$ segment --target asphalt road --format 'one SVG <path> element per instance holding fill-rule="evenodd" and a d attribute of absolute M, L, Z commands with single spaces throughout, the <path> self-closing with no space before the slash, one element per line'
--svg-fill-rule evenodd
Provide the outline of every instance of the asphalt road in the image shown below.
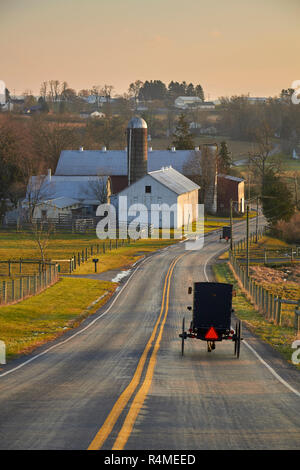
<path fill-rule="evenodd" d="M 206 353 L 206 343 L 191 339 L 186 341 L 185 354 L 182 358 L 179 336 L 184 315 L 187 325 L 192 314 L 185 308 L 192 302 L 187 289 L 193 282 L 211 279 L 210 265 L 214 257 L 225 245 L 215 234 L 206 237 L 204 249 L 197 251 L 186 251 L 184 243 L 180 243 L 146 258 L 123 285 L 112 302 L 82 324 L 81 328 L 41 348 L 31 355 L 3 367 L 0 372 L 0 449 L 7 449 L 196 449 L 300 449 L 300 373 L 280 359 L 278 355 L 244 329 L 245 344 L 242 344 L 240 361 L 233 356 L 233 342 L 221 342 L 212 353 Z M 244 222 L 235 226 L 235 237 L 244 236 Z"/>

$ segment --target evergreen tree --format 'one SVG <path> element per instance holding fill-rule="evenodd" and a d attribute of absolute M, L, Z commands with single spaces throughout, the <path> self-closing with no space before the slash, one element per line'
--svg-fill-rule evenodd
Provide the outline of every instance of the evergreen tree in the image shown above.
<path fill-rule="evenodd" d="M 180 114 L 178 123 L 175 131 L 173 135 L 174 140 L 172 142 L 175 147 L 179 150 L 189 150 L 194 148 L 194 143 L 192 135 L 189 131 L 189 125 L 185 118 L 184 114 Z"/>
<path fill-rule="evenodd" d="M 49 111 L 49 107 L 46 101 L 43 97 L 41 97 L 38 99 L 38 103 L 40 107 L 41 112 L 48 113 Z"/>
<path fill-rule="evenodd" d="M 221 173 L 228 174 L 229 171 L 232 164 L 232 161 L 231 154 L 228 149 L 227 144 L 224 140 L 220 145 L 220 150 L 218 156 L 218 172 Z"/>
<path fill-rule="evenodd" d="M 293 194 L 292 193 L 284 182 L 270 170 L 265 174 L 264 184 L 264 188 L 262 196 L 262 207 L 264 215 L 271 226 L 275 226 L 278 220 L 288 221 L 293 215 L 295 210 L 293 198 Z"/>
<path fill-rule="evenodd" d="M 205 98 L 204 96 L 204 92 L 202 87 L 200 84 L 195 87 L 195 92 L 196 96 L 198 96 L 203 102 Z"/>

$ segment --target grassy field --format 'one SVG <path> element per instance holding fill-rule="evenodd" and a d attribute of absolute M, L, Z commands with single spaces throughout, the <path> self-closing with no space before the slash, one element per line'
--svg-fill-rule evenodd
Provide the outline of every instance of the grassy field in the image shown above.
<path fill-rule="evenodd" d="M 0 339 L 6 343 L 7 353 L 7 359 L 11 359 L 17 355 L 28 353 L 38 346 L 61 335 L 66 331 L 78 325 L 84 318 L 93 313 L 108 300 L 118 285 L 114 283 L 87 279 L 62 278 L 59 282 L 42 293 L 14 305 L 8 306 L 4 306 L 0 308 Z M 98 300 L 92 307 L 91 304 Z"/>
<path fill-rule="evenodd" d="M 226 263 L 217 264 L 213 267 L 216 280 L 219 282 L 227 282 L 233 284 L 237 294 L 233 299 L 233 306 L 236 316 L 242 320 L 249 329 L 251 331 L 273 347 L 275 349 L 290 363 L 292 354 L 294 350 L 290 348 L 292 343 L 296 338 L 295 332 L 293 328 L 278 326 L 266 321 L 261 314 L 256 311 L 254 307 L 246 298 L 239 287 Z M 299 366 L 294 366 L 300 369 L 300 364 Z"/>
<path fill-rule="evenodd" d="M 105 241 L 106 246 L 105 255 L 103 252 L 103 240 L 99 240 L 94 233 L 82 234 L 64 233 L 52 234 L 46 252 L 46 258 L 50 260 L 55 260 L 61 267 L 61 272 L 65 273 L 69 272 L 69 259 L 83 250 L 88 249 L 90 259 L 75 270 L 74 274 L 85 274 L 94 272 L 94 264 L 91 259 L 95 257 L 99 259 L 98 268 L 98 273 L 112 269 L 121 269 L 133 263 L 143 256 L 148 253 L 165 247 L 171 244 L 177 243 L 181 239 L 153 239 L 130 241 L 129 245 L 119 246 L 115 250 L 115 241 L 112 242 L 113 248 L 111 252 L 109 249 L 109 240 Z M 40 253 L 37 243 L 33 240 L 29 233 L 12 231 L 2 231 L 0 233 L 0 261 L 9 259 L 13 260 L 26 259 L 40 259 Z M 224 225 L 228 225 L 227 220 L 207 217 L 205 224 L 205 233 L 220 228 Z M 26 275 L 38 272 L 38 264 L 25 264 L 22 268 L 22 273 Z M 8 273 L 8 264 L 0 264 L 0 273 L 2 281 Z M 20 274 L 19 263 L 12 264 L 12 277 L 18 277 Z M 94 254 L 91 258 L 90 251 L 91 244 L 94 246 Z M 100 252 L 97 254 L 96 245 L 99 244 Z M 175 235 L 171 232 L 171 236 Z"/>
<path fill-rule="evenodd" d="M 168 240 L 153 240 L 139 240 L 135 242 L 131 241 L 129 245 L 115 249 L 109 252 L 109 244 L 106 240 L 106 252 L 94 255 L 102 260 L 99 264 L 100 271 L 120 268 L 133 262 L 139 258 L 143 253 L 153 251 L 179 241 L 174 239 Z M 96 238 L 95 234 L 85 234 L 57 233 L 51 237 L 46 253 L 46 257 L 52 260 L 68 260 L 76 253 L 80 252 L 88 248 L 90 253 L 90 246 L 99 244 L 102 252 L 103 241 Z M 40 259 L 40 252 L 36 243 L 31 239 L 30 234 L 22 232 L 5 231 L 1 231 L 0 236 L 1 241 L 0 250 L 0 260 L 4 260 L 13 259 L 18 260 L 19 258 L 30 259 Z M 38 265 L 25 265 L 23 269 L 24 274 L 36 273 L 38 270 Z M 62 271 L 67 272 L 69 264 L 68 261 L 57 262 L 62 266 Z M 7 265 L 0 264 L 0 274 L 7 274 Z M 19 264 L 15 264 L 12 269 L 12 274 L 19 274 Z M 113 241 L 113 248 L 115 245 L 115 241 Z"/>

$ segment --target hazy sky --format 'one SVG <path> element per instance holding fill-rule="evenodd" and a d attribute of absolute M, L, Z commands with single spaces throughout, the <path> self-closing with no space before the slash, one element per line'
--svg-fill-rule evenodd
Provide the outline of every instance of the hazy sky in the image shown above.
<path fill-rule="evenodd" d="M 290 87 L 294 80 L 300 79 L 299 53 L 300 45 L 300 0 L 83 0 L 0 0 L 0 27 L 1 49 L 0 76 L 12 93 L 20 94 L 27 88 L 38 94 L 41 81 L 52 79 L 65 80 L 74 89 L 90 88 L 94 85 L 113 84 L 117 93 L 126 92 L 129 83 L 137 79 L 160 79 L 167 83 L 172 80 L 201 83 L 207 98 L 211 99 L 223 95 L 249 93 L 253 96 L 268 96 L 278 94 L 283 87 Z"/>

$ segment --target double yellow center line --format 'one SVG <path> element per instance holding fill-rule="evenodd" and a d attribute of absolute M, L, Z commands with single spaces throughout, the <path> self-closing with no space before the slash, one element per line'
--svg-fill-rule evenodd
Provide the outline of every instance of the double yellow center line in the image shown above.
<path fill-rule="evenodd" d="M 121 429 L 117 437 L 113 446 L 113 450 L 123 450 L 129 438 L 138 415 L 142 407 L 150 387 L 153 377 L 157 353 L 159 349 L 164 327 L 168 313 L 169 301 L 169 294 L 172 274 L 176 264 L 184 255 L 183 253 L 171 263 L 165 278 L 163 292 L 162 302 L 159 316 L 156 322 L 150 338 L 143 352 L 133 377 L 130 383 L 122 393 L 111 410 L 104 423 L 89 446 L 87 450 L 99 450 L 102 446 L 112 431 L 118 419 L 136 390 L 140 382 L 146 361 L 160 324 L 160 327 L 148 364 L 144 380 L 131 404 Z"/>

